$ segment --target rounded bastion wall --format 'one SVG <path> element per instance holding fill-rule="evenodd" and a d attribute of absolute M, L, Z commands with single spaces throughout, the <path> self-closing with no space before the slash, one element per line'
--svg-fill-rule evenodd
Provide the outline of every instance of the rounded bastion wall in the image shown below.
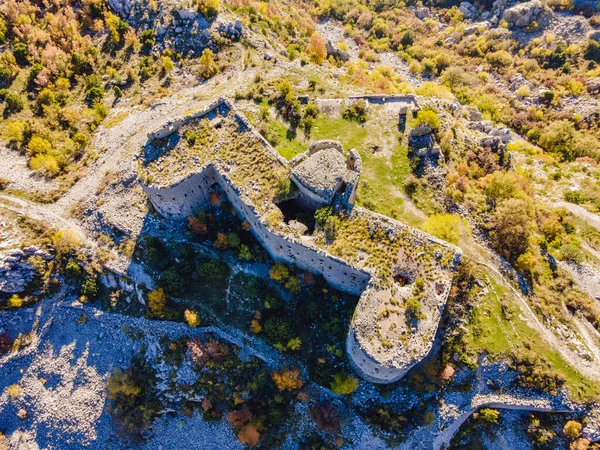
<path fill-rule="evenodd" d="M 361 346 L 356 337 L 354 329 L 350 328 L 346 341 L 346 351 L 349 357 L 349 360 L 354 370 L 364 379 L 371 382 L 381 384 L 385 384 L 394 382 L 402 378 L 414 364 L 409 365 L 402 367 L 386 366 L 379 363 L 366 352 Z"/>

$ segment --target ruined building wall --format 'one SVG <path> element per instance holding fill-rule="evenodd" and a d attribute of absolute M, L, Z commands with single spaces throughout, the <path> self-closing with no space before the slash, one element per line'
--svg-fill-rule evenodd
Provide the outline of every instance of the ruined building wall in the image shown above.
<path fill-rule="evenodd" d="M 193 175 L 174 186 L 166 188 L 157 188 L 143 185 L 143 188 L 156 210 L 165 217 L 182 218 L 193 214 L 196 208 L 206 205 L 209 199 L 209 189 L 215 182 L 221 187 L 240 216 L 250 224 L 252 233 L 274 259 L 295 265 L 312 273 L 322 275 L 330 285 L 338 289 L 356 295 L 360 295 L 366 287 L 370 278 L 370 274 L 350 266 L 343 261 L 318 248 L 310 247 L 294 238 L 282 235 L 268 228 L 261 220 L 255 209 L 247 202 L 243 201 L 242 196 L 231 181 L 210 165 L 198 173 Z"/>

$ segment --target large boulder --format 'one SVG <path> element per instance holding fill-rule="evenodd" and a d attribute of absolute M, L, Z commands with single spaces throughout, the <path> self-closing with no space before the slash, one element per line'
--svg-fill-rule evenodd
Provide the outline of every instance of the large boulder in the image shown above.
<path fill-rule="evenodd" d="M 548 25 L 552 14 L 551 10 L 539 0 L 531 0 L 533 1 L 518 4 L 504 11 L 503 18 L 510 26 L 518 28 L 524 28 L 536 22 L 541 26 L 544 27 Z"/>
<path fill-rule="evenodd" d="M 459 10 L 463 15 L 465 18 L 470 19 L 476 17 L 478 14 L 478 10 L 470 3 L 466 1 L 464 1 L 460 3 Z"/>
<path fill-rule="evenodd" d="M 422 8 L 418 8 L 415 14 L 417 18 L 422 20 L 426 18 L 430 17 L 430 12 L 429 8 L 425 7 L 420 7 Z"/>
<path fill-rule="evenodd" d="M 346 52 L 340 49 L 334 47 L 331 41 L 327 41 L 326 46 L 326 48 L 327 54 L 332 56 L 336 59 L 345 62 L 350 60 L 350 55 Z"/>
<path fill-rule="evenodd" d="M 599 93 L 600 91 L 600 77 L 598 78 L 593 78 L 588 80 L 586 84 L 586 87 L 589 93 Z"/>

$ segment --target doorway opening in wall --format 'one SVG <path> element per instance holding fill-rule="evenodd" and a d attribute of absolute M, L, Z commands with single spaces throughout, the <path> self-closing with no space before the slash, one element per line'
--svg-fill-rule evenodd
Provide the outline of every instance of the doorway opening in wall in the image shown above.
<path fill-rule="evenodd" d="M 305 233 L 312 234 L 314 231 L 315 225 L 314 214 L 316 209 L 309 207 L 298 199 L 293 197 L 293 199 L 289 199 L 276 204 L 283 214 L 285 222 L 288 224 L 293 221 L 297 222 L 308 228 Z"/>

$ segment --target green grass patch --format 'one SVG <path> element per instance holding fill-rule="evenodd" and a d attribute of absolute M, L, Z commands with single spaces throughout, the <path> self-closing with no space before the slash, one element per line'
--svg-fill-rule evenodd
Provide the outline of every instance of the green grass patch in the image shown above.
<path fill-rule="evenodd" d="M 125 111 L 114 115 L 107 119 L 107 120 L 104 124 L 105 128 L 110 129 L 108 128 L 112 128 L 116 126 L 122 122 L 128 117 L 129 113 L 129 111 Z"/>
<path fill-rule="evenodd" d="M 311 131 L 310 137 L 311 141 L 327 139 L 334 139 L 340 141 L 346 151 L 355 148 L 360 151 L 363 150 L 364 143 L 368 135 L 368 131 L 366 127 L 358 122 L 321 114 L 315 121 Z"/>
<path fill-rule="evenodd" d="M 360 151 L 363 162 L 363 169 L 357 197 L 357 204 L 364 207 L 391 217 L 417 220 L 413 217 L 404 217 L 409 215 L 404 207 L 405 200 L 403 182 L 410 172 L 410 167 L 408 157 L 408 150 L 406 146 L 398 145 L 394 150 L 390 158 L 383 155 L 375 155 L 365 151 Z"/>
<path fill-rule="evenodd" d="M 584 400 L 596 399 L 600 397 L 600 386 L 589 380 L 563 359 L 561 355 L 550 347 L 520 316 L 521 312 L 508 289 L 498 283 L 484 268 L 479 279 L 489 279 L 492 289 L 489 293 L 485 295 L 473 310 L 471 322 L 466 325 L 470 333 L 463 339 L 469 350 L 476 354 L 486 351 L 493 358 L 501 358 L 509 356 L 514 352 L 525 347 L 536 353 L 543 360 L 548 362 L 553 370 L 565 378 L 565 387 L 569 389 L 572 398 L 579 401 Z M 500 302 L 503 297 L 504 305 Z"/>
<path fill-rule="evenodd" d="M 298 138 L 299 129 L 294 132 L 280 122 L 275 120 L 269 121 L 269 134 L 266 138 L 271 142 L 275 141 L 276 143 L 275 147 L 279 154 L 288 160 L 292 159 L 295 156 L 303 152 L 307 149 L 307 145 L 303 144 Z"/>

